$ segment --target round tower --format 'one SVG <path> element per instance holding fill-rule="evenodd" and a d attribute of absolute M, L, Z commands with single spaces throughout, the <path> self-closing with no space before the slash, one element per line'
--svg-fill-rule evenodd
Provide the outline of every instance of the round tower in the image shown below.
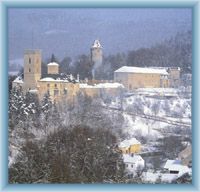
<path fill-rule="evenodd" d="M 97 63 L 103 64 L 102 63 L 103 58 L 102 47 L 99 40 L 95 40 L 94 43 L 91 48 L 91 59 L 94 64 Z"/>
<path fill-rule="evenodd" d="M 95 79 L 95 72 L 98 68 L 99 67 L 102 65 L 103 57 L 102 47 L 99 40 L 95 40 L 94 43 L 91 48 L 91 60 L 93 65 L 92 72 L 92 78 Z"/>

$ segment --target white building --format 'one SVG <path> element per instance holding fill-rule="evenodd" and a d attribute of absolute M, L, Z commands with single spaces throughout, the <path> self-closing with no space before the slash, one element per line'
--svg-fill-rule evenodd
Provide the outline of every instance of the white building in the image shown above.
<path fill-rule="evenodd" d="M 144 159 L 139 155 L 135 155 L 133 154 L 131 155 L 127 154 L 123 154 L 123 160 L 125 165 L 125 169 L 126 173 L 130 176 L 134 176 L 136 175 L 138 171 L 140 171 L 144 169 L 145 163 Z"/>
<path fill-rule="evenodd" d="M 181 177 L 183 174 L 188 173 L 190 174 L 191 173 L 191 169 L 184 165 L 182 165 L 180 160 L 167 160 L 167 161 L 164 166 L 164 169 L 168 171 L 171 174 L 175 174 L 179 177 Z"/>
<path fill-rule="evenodd" d="M 164 88 L 169 87 L 169 80 L 168 75 L 169 75 L 166 69 L 145 68 L 138 67 L 124 66 L 118 69 L 119 70 L 114 71 L 114 81 L 117 82 L 121 83 L 125 86 L 128 91 L 133 91 L 134 89 L 141 88 L 158 88 L 162 87 Z"/>

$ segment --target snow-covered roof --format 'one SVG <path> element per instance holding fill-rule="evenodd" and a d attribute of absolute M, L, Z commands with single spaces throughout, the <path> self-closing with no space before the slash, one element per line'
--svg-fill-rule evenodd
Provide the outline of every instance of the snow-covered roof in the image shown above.
<path fill-rule="evenodd" d="M 179 160 L 167 160 L 164 166 L 165 169 L 169 169 L 174 165 L 180 165 L 181 163 L 181 161 Z"/>
<path fill-rule="evenodd" d="M 54 79 L 50 77 L 46 77 L 41 79 L 40 78 L 40 82 L 53 82 L 51 81 L 56 82 L 69 82 L 67 80 L 63 80 L 58 78 L 59 79 Z"/>
<path fill-rule="evenodd" d="M 166 69 L 161 69 L 149 68 L 133 67 L 128 66 L 124 66 L 115 71 L 116 72 L 131 73 L 144 73 L 157 74 L 168 75 L 168 71 L 167 73 Z"/>
<path fill-rule="evenodd" d="M 28 91 L 31 93 L 37 93 L 39 91 L 36 89 L 32 89 Z"/>
<path fill-rule="evenodd" d="M 92 48 L 102 48 L 102 47 L 99 40 L 95 40 L 93 46 L 92 44 Z"/>
<path fill-rule="evenodd" d="M 150 66 L 150 68 L 159 69 L 172 70 L 176 70 L 180 71 L 180 67 L 158 67 Z"/>
<path fill-rule="evenodd" d="M 55 62 L 51 62 L 47 65 L 50 66 L 59 66 L 59 64 Z"/>
<path fill-rule="evenodd" d="M 189 168 L 187 166 L 178 164 L 174 164 L 170 166 L 169 165 L 169 170 L 172 171 L 178 171 L 184 173 L 189 172 Z"/>
<path fill-rule="evenodd" d="M 130 138 L 132 139 L 122 141 L 119 145 L 120 148 L 129 147 L 132 145 L 137 144 L 142 144 L 135 138 Z"/>
<path fill-rule="evenodd" d="M 13 82 L 18 83 L 23 83 L 23 82 L 22 78 L 18 76 Z"/>
<path fill-rule="evenodd" d="M 124 163 L 134 163 L 142 161 L 144 161 L 142 157 L 139 155 L 135 155 L 131 156 L 130 154 L 123 154 L 123 159 Z"/>
<path fill-rule="evenodd" d="M 42 81 L 56 81 L 52 78 L 50 77 L 46 77 L 42 79 L 39 80 Z"/>
<path fill-rule="evenodd" d="M 101 83 L 99 84 L 90 85 L 86 84 L 80 84 L 80 88 L 121 88 L 119 87 L 124 88 L 124 87 L 122 84 L 118 83 Z"/>

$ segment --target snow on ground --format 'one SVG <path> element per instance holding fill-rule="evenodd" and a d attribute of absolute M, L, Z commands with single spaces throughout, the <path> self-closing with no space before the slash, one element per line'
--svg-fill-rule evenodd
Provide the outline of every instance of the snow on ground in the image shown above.
<path fill-rule="evenodd" d="M 133 110 L 134 110 L 135 107 L 135 112 L 137 112 L 136 109 L 140 112 L 139 110 L 143 111 L 145 115 L 146 114 L 148 115 L 167 116 L 173 116 L 177 118 L 177 114 L 179 118 L 180 117 L 184 117 L 187 118 L 191 117 L 191 99 L 187 99 L 178 97 L 174 97 L 169 99 L 167 98 L 160 99 L 155 97 L 149 97 L 142 95 L 134 95 L 124 99 L 124 107 L 125 109 L 129 108 Z"/>
<path fill-rule="evenodd" d="M 143 172 L 142 176 L 142 180 L 147 182 L 154 183 L 158 180 L 160 179 L 162 182 L 166 182 L 170 183 L 174 180 L 178 178 L 178 174 L 163 173 L 163 174 L 159 172 Z"/>
<path fill-rule="evenodd" d="M 118 83 L 100 83 L 98 84 L 91 85 L 85 84 L 80 84 L 80 88 L 124 88 L 124 86 L 122 84 Z"/>
<path fill-rule="evenodd" d="M 146 120 L 136 116 L 135 121 L 132 116 L 125 113 L 123 113 L 124 119 L 126 123 L 125 127 L 127 132 L 130 136 L 141 136 L 146 137 L 148 135 L 150 137 L 158 138 L 162 136 L 158 131 L 152 129 L 148 122 Z M 155 122 L 155 125 L 156 123 L 159 128 L 160 126 L 160 124 L 164 124 L 165 123 Z"/>
<path fill-rule="evenodd" d="M 159 119 L 159 117 L 163 119 L 175 122 L 185 123 L 189 125 L 191 124 L 191 98 L 187 98 L 180 94 L 180 91 L 177 95 L 178 89 L 170 88 L 162 89 L 164 88 L 150 88 L 146 89 L 139 89 L 130 96 L 123 97 L 123 101 L 119 98 L 112 100 L 109 107 L 113 109 L 120 109 L 123 105 L 123 114 L 125 122 L 124 126 L 124 130 L 128 135 L 133 136 L 147 136 L 154 140 L 158 138 L 163 137 L 159 130 L 171 127 L 175 127 L 175 126 L 162 121 L 157 121 L 143 118 L 145 115 Z M 156 97 L 161 93 L 167 94 L 170 93 L 175 95 L 169 98 L 164 96 L 165 97 Z M 150 96 L 146 93 L 153 93 L 151 92 L 157 93 L 157 95 L 148 97 Z M 145 94 L 138 95 L 137 93 L 140 93 L 145 90 Z M 137 115 L 131 115 L 131 113 L 135 114 Z"/>

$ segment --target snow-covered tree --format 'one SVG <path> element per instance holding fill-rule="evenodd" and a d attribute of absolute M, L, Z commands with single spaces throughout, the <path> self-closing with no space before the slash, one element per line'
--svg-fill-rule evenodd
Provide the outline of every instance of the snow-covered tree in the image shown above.
<path fill-rule="evenodd" d="M 124 182 L 124 166 L 121 154 L 116 145 L 117 139 L 110 131 L 103 128 L 95 130 L 83 125 L 72 127 L 64 127 L 54 132 L 51 132 L 46 140 L 41 140 L 36 142 L 28 141 L 24 143 L 21 154 L 18 157 L 18 159 L 9 170 L 9 179 L 10 183 L 41 183 L 39 182 L 48 183 L 105 183 L 109 182 L 114 183 Z"/>
<path fill-rule="evenodd" d="M 13 88 L 10 94 L 9 103 L 9 112 L 8 110 L 9 116 L 9 127 L 12 129 L 15 125 L 19 123 L 19 121 L 24 119 L 24 116 L 27 112 L 24 107 L 25 107 L 25 97 L 22 92 L 18 89 Z"/>

